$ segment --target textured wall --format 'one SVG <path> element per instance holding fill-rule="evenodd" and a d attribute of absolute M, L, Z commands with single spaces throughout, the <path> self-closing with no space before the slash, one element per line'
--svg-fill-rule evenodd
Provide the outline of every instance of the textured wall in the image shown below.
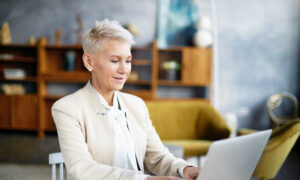
<path fill-rule="evenodd" d="M 239 115 L 240 125 L 244 127 L 263 128 L 268 127 L 268 120 L 265 105 L 268 97 L 272 94 L 277 92 L 288 91 L 297 94 L 299 89 L 300 47 L 300 0 L 253 0 L 249 1 L 237 0 L 230 0 L 226 1 L 220 0 L 216 0 L 216 8 L 218 24 L 219 55 L 220 109 L 223 113 L 228 112 L 233 112 Z M 246 113 L 249 109 L 249 114 Z"/>
<path fill-rule="evenodd" d="M 239 0 L 215 0 L 218 32 L 218 43 L 219 77 L 219 99 L 220 105 L 219 110 L 223 113 L 232 112 L 238 115 L 241 127 L 250 127 L 262 129 L 268 127 L 268 120 L 265 107 L 266 100 L 272 93 L 287 91 L 297 94 L 299 90 L 300 33 L 300 0 L 253 0 L 249 1 Z M 9 21 L 13 40 L 14 43 L 25 43 L 30 35 L 38 36 L 47 36 L 53 44 L 55 28 L 62 28 L 62 43 L 76 43 L 76 36 L 75 32 L 77 28 L 75 17 L 77 13 L 81 14 L 85 30 L 94 24 L 95 19 L 112 18 L 124 23 L 133 22 L 139 26 L 141 34 L 137 39 L 137 44 L 146 44 L 151 42 L 155 35 L 156 11 L 156 1 L 150 0 L 121 0 L 117 1 L 101 0 L 28 0 L 24 1 L 14 0 L 0 0 L 0 22 Z M 201 0 L 202 6 L 200 10 L 201 15 L 211 15 L 210 4 L 212 0 Z"/>
<path fill-rule="evenodd" d="M 137 44 L 143 44 L 151 42 L 155 35 L 156 7 L 155 1 L 145 0 L 120 0 L 116 1 L 104 0 L 35 0 L 0 0 L 0 22 L 7 21 L 11 24 L 10 25 L 13 43 L 26 43 L 30 35 L 34 35 L 36 37 L 45 36 L 49 38 L 51 43 L 53 43 L 55 30 L 59 28 L 62 29 L 62 43 L 68 44 L 76 42 L 76 31 L 78 27 L 76 20 L 76 14 L 80 12 L 85 31 L 94 25 L 95 20 L 104 18 L 115 19 L 122 23 L 126 23 L 131 22 L 137 24 L 140 29 L 140 36 L 138 36 L 136 40 Z"/>

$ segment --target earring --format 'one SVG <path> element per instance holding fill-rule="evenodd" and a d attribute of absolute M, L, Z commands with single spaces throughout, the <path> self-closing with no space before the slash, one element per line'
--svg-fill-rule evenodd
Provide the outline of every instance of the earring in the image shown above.
<path fill-rule="evenodd" d="M 88 69 L 89 72 L 91 72 L 91 69 Z"/>

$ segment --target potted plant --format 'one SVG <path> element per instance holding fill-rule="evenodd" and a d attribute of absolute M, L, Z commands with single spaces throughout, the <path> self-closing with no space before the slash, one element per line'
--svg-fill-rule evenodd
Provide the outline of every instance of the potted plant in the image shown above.
<path fill-rule="evenodd" d="M 180 65 L 176 59 L 171 59 L 173 60 L 165 61 L 162 63 L 162 68 L 166 71 L 167 75 L 167 80 L 175 81 L 177 78 L 177 70 L 180 70 L 181 66 Z"/>

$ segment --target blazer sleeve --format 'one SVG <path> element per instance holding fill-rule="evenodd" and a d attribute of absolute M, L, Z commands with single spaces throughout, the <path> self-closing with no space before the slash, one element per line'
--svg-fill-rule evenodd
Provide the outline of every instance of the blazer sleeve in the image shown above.
<path fill-rule="evenodd" d="M 145 119 L 146 123 L 147 139 L 147 144 L 145 158 L 144 162 L 148 170 L 152 173 L 159 175 L 176 176 L 181 176 L 178 172 L 179 169 L 188 166 L 193 165 L 180 158 L 177 158 L 171 153 L 169 151 L 163 144 L 158 135 L 150 119 L 148 110 L 144 102 L 144 110 L 146 115 Z"/>
<path fill-rule="evenodd" d="M 97 179 L 124 180 L 130 179 L 139 180 L 145 179 L 146 175 L 141 172 L 126 170 L 99 163 L 94 161 L 88 149 L 88 147 L 85 141 L 84 132 L 82 131 L 79 119 L 75 117 L 76 112 L 63 103 L 55 103 L 52 108 L 52 115 L 54 119 L 56 125 L 60 146 L 64 159 L 65 163 L 70 179 L 89 180 Z"/>

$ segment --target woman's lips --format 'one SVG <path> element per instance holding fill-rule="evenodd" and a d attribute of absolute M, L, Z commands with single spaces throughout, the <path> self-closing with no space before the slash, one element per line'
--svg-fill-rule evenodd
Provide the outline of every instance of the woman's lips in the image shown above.
<path fill-rule="evenodd" d="M 123 82 L 124 80 L 124 78 L 114 77 L 115 80 L 119 82 Z"/>

